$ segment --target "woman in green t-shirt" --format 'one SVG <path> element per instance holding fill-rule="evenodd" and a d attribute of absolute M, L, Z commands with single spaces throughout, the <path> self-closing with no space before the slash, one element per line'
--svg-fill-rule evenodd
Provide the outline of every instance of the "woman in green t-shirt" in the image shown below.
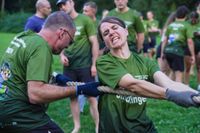
<path fill-rule="evenodd" d="M 100 36 L 104 41 L 106 45 L 110 50 L 110 52 L 98 58 L 97 63 L 96 62 L 99 80 L 102 84 L 114 89 L 115 90 L 120 87 L 126 90 L 131 91 L 137 94 L 139 96 L 128 96 L 105 94 L 100 95 L 98 107 L 99 111 L 100 121 L 99 128 L 99 132 L 104 133 L 112 132 L 119 133 L 125 132 L 128 133 L 136 132 L 143 133 L 152 132 L 157 132 L 152 122 L 146 114 L 146 97 L 150 97 L 158 99 L 166 99 L 174 102 L 179 105 L 186 107 L 194 106 L 195 107 L 200 107 L 200 94 L 196 91 L 183 84 L 175 82 L 171 80 L 164 74 L 159 70 L 157 64 L 150 60 L 146 58 L 142 57 L 135 53 L 129 51 L 127 40 L 128 32 L 125 25 L 123 21 L 115 17 L 106 17 L 101 21 L 99 25 L 98 30 Z"/>

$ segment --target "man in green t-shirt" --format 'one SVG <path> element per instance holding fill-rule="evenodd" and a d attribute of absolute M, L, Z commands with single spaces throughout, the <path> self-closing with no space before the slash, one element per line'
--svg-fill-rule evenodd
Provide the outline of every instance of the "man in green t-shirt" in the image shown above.
<path fill-rule="evenodd" d="M 179 105 L 187 107 L 193 106 L 198 108 L 200 105 L 200 94 L 198 94 L 198 91 L 194 90 L 183 84 L 175 82 L 170 79 L 163 73 L 159 69 L 156 63 L 129 50 L 127 39 L 128 33 L 124 22 L 116 17 L 106 17 L 100 22 L 98 29 L 99 34 L 106 44 L 106 45 L 111 51 L 105 55 L 99 57 L 97 61 L 97 68 L 99 80 L 102 85 L 108 86 L 116 90 L 121 88 L 122 89 L 133 92 L 139 96 L 128 96 L 109 94 L 104 94 L 100 95 L 99 100 L 98 106 L 100 119 L 99 130 L 100 133 L 153 133 L 157 132 L 152 122 L 146 114 L 146 97 L 150 97 L 158 99 L 166 99 L 174 102 Z"/>
<path fill-rule="evenodd" d="M 193 35 L 193 39 L 192 37 L 194 43 L 195 59 L 196 63 L 197 75 L 197 81 L 198 83 L 197 90 L 200 91 L 200 23 L 199 14 L 197 12 L 193 11 L 190 15 L 189 18 L 189 22 L 191 25 Z M 193 66 L 190 62 L 190 56 L 191 56 L 187 46 L 186 52 L 189 54 L 184 56 L 186 56 L 185 58 L 185 62 L 187 62 L 185 66 L 186 67 L 185 74 L 185 83 L 188 84 L 189 84 L 190 70 L 195 68 Z"/>
<path fill-rule="evenodd" d="M 187 7 L 185 6 L 181 6 L 177 9 L 176 14 L 176 18 L 175 22 L 171 23 L 167 28 L 164 40 L 162 44 L 162 46 L 161 57 L 165 57 L 171 69 L 174 72 L 175 76 L 175 81 L 180 82 L 182 82 L 184 67 L 184 52 L 187 44 L 191 55 L 191 60 L 190 58 L 192 65 L 195 61 L 195 57 L 193 39 L 192 41 L 193 35 L 191 25 L 186 21 L 185 20 L 189 11 Z"/>
<path fill-rule="evenodd" d="M 148 57 L 147 53 L 148 55 L 147 51 L 148 52 L 150 38 L 148 34 L 147 24 L 148 24 L 146 19 L 145 21 L 142 13 L 139 14 L 139 15 L 142 23 L 144 27 L 145 33 L 144 31 L 144 36 L 145 40 L 144 38 L 143 49 L 143 55 L 146 57 Z"/>
<path fill-rule="evenodd" d="M 156 43 L 156 38 L 158 34 L 159 36 L 160 31 L 159 27 L 159 23 L 158 21 L 154 19 L 154 15 L 152 11 L 148 11 L 147 14 L 147 26 L 148 34 L 150 38 L 149 46 L 148 50 L 148 54 L 149 58 L 153 58 L 154 55 L 156 51 L 155 49 Z"/>
<path fill-rule="evenodd" d="M 144 34 L 144 28 L 140 18 L 139 19 L 139 15 L 137 11 L 132 9 L 127 6 L 128 2 L 128 0 L 114 0 L 114 1 L 116 8 L 112 9 L 108 14 L 108 16 L 114 16 L 119 18 L 123 20 L 125 23 L 128 29 L 129 34 L 128 38 L 128 42 L 130 50 L 132 51 L 141 52 L 142 48 L 143 50 Z"/>
<path fill-rule="evenodd" d="M 75 4 L 73 0 L 58 0 L 56 4 L 59 8 L 59 9 L 64 11 L 68 14 L 70 15 L 74 22 L 76 27 L 76 32 L 74 38 L 74 43 L 63 51 L 60 56 L 61 57 L 61 61 L 64 65 L 64 74 L 71 78 L 72 80 L 80 82 L 90 82 L 95 80 L 96 72 L 96 60 L 98 56 L 99 46 L 96 34 L 97 34 L 96 29 L 94 23 L 91 18 L 82 14 L 80 14 L 74 9 Z M 71 110 L 74 122 L 74 128 L 72 132 L 73 133 L 75 133 L 79 131 L 80 127 L 80 111 L 79 107 L 78 98 L 76 97 L 71 97 L 71 103 L 70 101 Z M 91 114 L 93 118 L 95 123 L 96 131 L 98 130 L 98 124 L 99 122 L 97 106 L 97 100 L 95 97 L 91 97 L 87 96 L 90 106 Z"/>
<path fill-rule="evenodd" d="M 30 31 L 23 32 L 14 37 L 2 58 L 0 65 L 0 133 L 28 133 L 32 132 L 43 133 L 48 132 L 64 133 L 51 119 L 46 113 L 47 105 L 50 102 L 64 98 L 73 96 L 81 94 L 87 94 L 85 95 L 95 96 L 98 94 L 97 89 L 98 83 L 90 83 L 83 85 L 79 85 L 75 87 L 61 87 L 53 85 L 48 84 L 50 78 L 51 72 L 51 66 L 53 59 L 52 54 L 59 54 L 64 48 L 69 46 L 70 41 L 72 41 L 75 31 L 75 27 L 72 20 L 70 16 L 64 12 L 60 11 L 50 14 L 45 22 L 43 27 L 39 33 L 34 33 Z"/>

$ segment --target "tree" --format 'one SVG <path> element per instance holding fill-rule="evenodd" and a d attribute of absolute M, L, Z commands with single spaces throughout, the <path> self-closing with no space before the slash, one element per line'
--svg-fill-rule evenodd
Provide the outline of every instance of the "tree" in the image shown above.
<path fill-rule="evenodd" d="M 1 3 L 1 14 L 4 14 L 5 6 L 5 0 L 2 0 Z"/>

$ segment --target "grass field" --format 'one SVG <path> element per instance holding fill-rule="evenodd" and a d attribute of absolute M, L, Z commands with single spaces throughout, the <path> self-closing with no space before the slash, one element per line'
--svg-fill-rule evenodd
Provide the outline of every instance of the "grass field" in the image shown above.
<path fill-rule="evenodd" d="M 147 112 L 149 116 L 153 121 L 159 133 L 200 133 L 200 109 L 192 108 L 183 108 L 175 105 L 175 104 L 162 100 L 164 101 L 149 99 L 147 103 Z M 70 111 L 69 100 L 70 99 L 64 99 L 51 103 L 48 110 L 48 114 L 61 126 L 66 133 L 70 133 L 72 131 L 73 127 L 73 123 Z M 88 107 L 88 103 L 87 103 L 83 114 L 81 114 L 81 125 L 82 127 L 80 133 L 94 133 L 94 124 L 90 115 Z M 2 57 L 2 53 L 4 52 L 6 48 L 8 43 L 14 35 L 15 34 L 10 34 L 0 33 L 0 57 Z M 54 59 L 53 69 L 56 71 L 62 71 L 62 67 L 60 63 L 59 58 L 58 56 L 54 56 L 55 60 Z M 197 86 L 196 85 L 196 76 L 192 76 L 191 78 L 190 85 L 193 87 Z"/>

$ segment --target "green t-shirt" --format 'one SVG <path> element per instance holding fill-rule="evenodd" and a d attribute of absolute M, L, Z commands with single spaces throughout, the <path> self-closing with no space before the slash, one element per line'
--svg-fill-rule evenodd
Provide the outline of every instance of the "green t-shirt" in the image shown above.
<path fill-rule="evenodd" d="M 148 29 L 155 28 L 159 28 L 159 22 L 156 20 L 151 20 L 153 21 L 147 20 L 147 27 Z M 160 33 L 158 32 L 149 32 L 149 35 L 152 36 L 156 36 Z"/>
<path fill-rule="evenodd" d="M 126 25 L 128 28 L 129 35 L 128 36 L 128 40 L 129 48 L 132 52 L 134 48 L 132 48 L 133 46 L 131 45 L 136 44 L 136 34 L 139 33 L 144 33 L 144 31 L 145 31 L 142 23 L 141 20 L 135 10 L 130 9 L 126 12 L 122 13 L 117 11 L 116 8 L 112 10 L 108 13 L 108 16 L 114 16 L 119 18 L 124 21 Z M 136 47 L 135 45 L 134 47 Z"/>
<path fill-rule="evenodd" d="M 93 21 L 87 16 L 80 14 L 74 19 L 75 27 L 76 25 L 76 30 L 75 34 L 74 43 L 71 45 L 66 49 L 65 50 L 65 55 L 68 57 L 69 61 L 69 66 L 66 67 L 66 69 L 73 69 L 86 68 L 91 66 L 92 62 L 92 58 L 91 45 L 89 39 L 90 36 L 96 35 L 96 28 Z"/>
<path fill-rule="evenodd" d="M 187 21 L 176 21 L 172 23 L 167 27 L 166 34 L 167 38 L 168 36 L 168 43 L 165 48 L 164 51 L 166 53 L 170 53 L 175 54 L 181 56 L 185 55 L 184 54 L 184 48 L 186 47 L 187 43 L 187 39 L 189 38 L 193 38 L 193 34 L 191 26 Z"/>
<path fill-rule="evenodd" d="M 195 51 L 200 51 L 200 36 L 195 36 L 195 32 L 200 34 L 200 22 L 196 23 L 198 24 L 191 25 L 193 33 L 194 37 L 193 35 L 193 39 L 195 46 Z"/>
<path fill-rule="evenodd" d="M 10 45 L 5 52 L 0 65 L 1 69 L 1 84 L 6 85 L 6 90 L 0 94 L 0 124 L 6 125 L 10 125 L 8 129 L 12 132 L 21 133 L 37 127 L 41 126 L 45 124 L 49 121 L 49 118 L 45 112 L 46 110 L 46 104 L 31 104 L 28 97 L 27 90 L 27 81 L 42 81 L 46 83 L 48 82 L 51 73 L 52 53 L 50 48 L 47 42 L 41 37 L 35 33 L 28 31 L 27 32 L 23 32 L 19 34 L 12 40 Z"/>
<path fill-rule="evenodd" d="M 145 31 L 144 33 L 145 37 L 144 43 L 148 43 L 149 41 L 148 40 L 149 36 L 148 29 L 148 24 L 147 20 L 142 20 L 142 23 L 144 27 Z"/>
<path fill-rule="evenodd" d="M 131 96 L 127 96 L 108 94 L 104 94 L 99 97 L 99 104 L 98 104 L 100 120 L 100 133 L 120 133 L 124 132 L 129 133 L 139 133 L 156 132 L 156 131 L 151 120 L 147 117 L 146 112 L 146 98 L 140 97 Z M 154 73 L 159 70 L 157 64 L 146 58 L 140 56 L 133 52 L 128 59 L 123 59 L 115 57 L 109 53 L 102 56 L 97 60 L 97 70 L 99 79 L 102 84 L 108 86 L 112 88 L 117 88 L 120 80 L 125 74 L 130 73 L 134 78 L 154 82 L 153 77 Z"/>

